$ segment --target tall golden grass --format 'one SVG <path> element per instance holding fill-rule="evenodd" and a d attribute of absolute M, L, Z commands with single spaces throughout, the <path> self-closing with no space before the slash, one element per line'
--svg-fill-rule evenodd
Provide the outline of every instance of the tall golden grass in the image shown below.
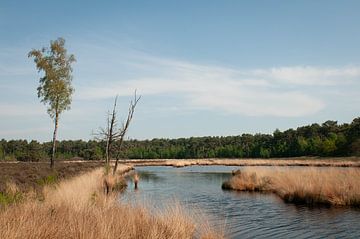
<path fill-rule="evenodd" d="M 0 238 L 84 238 L 88 239 L 97 238 L 169 238 L 192 238 L 198 233 L 200 238 L 222 238 L 222 236 L 214 232 L 208 227 L 203 227 L 196 222 L 178 205 L 170 206 L 167 210 L 155 214 L 144 206 L 124 204 L 119 202 L 115 193 L 105 196 L 102 190 L 102 181 L 103 173 L 101 168 L 94 171 L 62 182 L 55 188 L 46 187 L 44 194 L 44 201 L 29 200 L 22 203 L 10 206 L 0 212 Z M 126 171 L 128 166 L 123 166 L 119 171 Z"/>
<path fill-rule="evenodd" d="M 223 183 L 223 188 L 244 191 L 264 191 L 272 192 L 281 197 L 284 201 L 289 202 L 313 205 L 318 204 L 340 206 L 360 207 L 360 169 L 354 168 L 312 168 L 278 168 L 264 169 L 246 168 L 239 172 L 228 181 Z"/>

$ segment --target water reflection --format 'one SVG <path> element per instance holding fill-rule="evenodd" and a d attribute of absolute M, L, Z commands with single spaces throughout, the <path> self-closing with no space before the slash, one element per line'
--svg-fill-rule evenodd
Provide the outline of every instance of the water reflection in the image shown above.
<path fill-rule="evenodd" d="M 161 207 L 175 199 L 190 208 L 198 208 L 210 216 L 210 223 L 215 226 L 224 227 L 224 222 L 228 238 L 328 238 L 360 238 L 360 211 L 351 209 L 331 208 L 309 208 L 305 206 L 297 206 L 290 204 L 286 204 L 276 196 L 272 194 L 253 193 L 226 191 L 222 191 L 221 184 L 231 176 L 231 171 L 240 167 L 212 166 L 193 166 L 183 168 L 161 167 L 137 167 L 136 171 L 140 174 L 139 191 L 134 191 L 132 186 L 121 196 L 121 200 L 132 202 L 151 202 L 156 207 Z"/>
<path fill-rule="evenodd" d="M 144 182 L 144 181 L 148 183 L 152 182 L 155 183 L 161 180 L 165 180 L 166 179 L 162 177 L 153 172 L 143 171 L 137 171 L 138 175 L 141 181 Z M 129 174 L 126 178 L 128 180 L 132 182 L 133 180 L 133 174 Z"/>

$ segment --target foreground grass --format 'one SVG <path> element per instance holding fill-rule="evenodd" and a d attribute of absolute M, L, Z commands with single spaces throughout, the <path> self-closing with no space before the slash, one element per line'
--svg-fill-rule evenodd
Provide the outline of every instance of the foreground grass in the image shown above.
<path fill-rule="evenodd" d="M 167 210 L 155 214 L 151 213 L 146 207 L 137 205 L 134 206 L 121 203 L 116 199 L 117 194 L 115 193 L 105 196 L 103 192 L 103 169 L 96 170 L 68 180 L 61 181 L 56 188 L 47 186 L 44 189 L 44 199 L 42 202 L 34 200 L 29 200 L 19 204 L 15 204 L 8 207 L 0 212 L 0 238 L 122 238 L 192 238 L 197 235 L 201 238 L 222 238 L 218 234 L 213 232 L 206 224 L 198 224 L 178 205 L 169 206 Z M 130 166 L 123 166 L 119 168 L 120 173 L 129 170 Z"/>
<path fill-rule="evenodd" d="M 223 183 L 222 188 L 243 191 L 251 191 L 272 192 L 276 194 L 286 202 L 301 204 L 314 205 L 341 206 L 360 207 L 360 169 L 354 168 L 299 168 L 297 169 L 293 168 L 253 169 L 247 168 L 241 171 L 234 172 L 235 175 L 228 181 Z"/>

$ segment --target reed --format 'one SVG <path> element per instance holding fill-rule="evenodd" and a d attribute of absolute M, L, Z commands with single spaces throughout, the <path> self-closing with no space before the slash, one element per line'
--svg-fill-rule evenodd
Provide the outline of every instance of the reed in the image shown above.
<path fill-rule="evenodd" d="M 314 205 L 318 204 L 332 206 L 341 206 L 360 207 L 360 169 L 354 168 L 317 168 L 312 167 L 308 168 L 284 168 L 262 169 L 246 168 L 242 171 L 234 176 L 228 181 L 223 183 L 223 188 L 242 191 L 259 191 L 272 192 L 276 194 L 286 202 L 289 202 L 301 204 Z"/>
<path fill-rule="evenodd" d="M 113 193 L 108 195 L 103 194 L 102 184 L 103 172 L 101 168 L 94 171 L 68 180 L 61 181 L 56 187 L 44 187 L 44 201 L 31 200 L 27 200 L 23 203 L 11 205 L 5 209 L 0 211 L 0 238 L 104 238 L 185 238 L 193 238 L 195 233 L 199 232 L 200 238 L 222 238 L 222 236 L 194 222 L 191 216 L 179 205 L 175 205 L 169 206 L 166 210 L 156 213 L 152 211 L 144 206 L 120 203 L 117 199 L 117 194 Z M 128 166 L 123 166 L 119 171 L 124 171 L 128 170 Z"/>

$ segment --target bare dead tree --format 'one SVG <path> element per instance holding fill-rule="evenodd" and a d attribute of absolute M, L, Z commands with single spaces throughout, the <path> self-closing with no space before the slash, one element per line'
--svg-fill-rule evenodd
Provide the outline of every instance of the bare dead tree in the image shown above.
<path fill-rule="evenodd" d="M 99 140 L 105 140 L 106 142 L 105 164 L 108 168 L 110 161 L 110 157 L 111 149 L 113 142 L 116 139 L 117 135 L 116 129 L 117 127 L 116 108 L 118 95 L 117 97 L 116 95 L 115 99 L 112 113 L 109 112 L 107 118 L 107 124 L 105 128 L 100 128 L 96 138 Z"/>
<path fill-rule="evenodd" d="M 126 121 L 122 123 L 122 126 L 118 132 L 118 139 L 116 143 L 116 155 L 115 159 L 116 159 L 114 168 L 113 169 L 113 175 L 115 175 L 117 169 L 118 163 L 121 153 L 121 148 L 126 134 L 129 126 L 134 114 L 136 106 L 139 101 L 141 97 L 141 96 L 138 97 L 135 90 L 134 97 L 134 99 L 130 101 L 130 103 L 128 111 L 128 115 Z"/>
<path fill-rule="evenodd" d="M 100 128 L 96 138 L 99 140 L 106 140 L 106 152 L 105 165 L 109 170 L 110 166 L 110 159 L 114 152 L 116 153 L 115 156 L 116 162 L 115 160 L 115 165 L 113 169 L 113 174 L 115 174 L 117 169 L 118 163 L 121 153 L 121 148 L 126 134 L 129 127 L 135 111 L 136 106 L 142 96 L 137 96 L 136 90 L 134 94 L 134 99 L 130 101 L 129 109 L 128 114 L 126 121 L 122 122 L 122 125 L 119 129 L 118 124 L 116 108 L 118 96 L 116 96 L 112 113 L 109 113 L 107 119 L 107 124 L 106 128 Z"/>

